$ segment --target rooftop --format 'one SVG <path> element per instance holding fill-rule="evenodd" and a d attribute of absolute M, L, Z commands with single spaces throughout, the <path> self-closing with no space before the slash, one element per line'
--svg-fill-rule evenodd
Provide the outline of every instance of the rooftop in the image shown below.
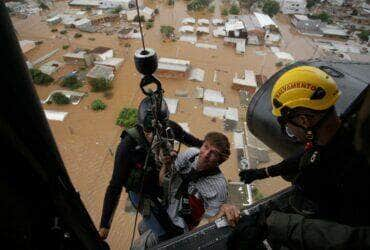
<path fill-rule="evenodd" d="M 207 19 L 198 19 L 198 24 L 201 25 L 209 25 L 209 20 Z"/>
<path fill-rule="evenodd" d="M 95 78 L 103 78 L 111 80 L 114 76 L 113 72 L 113 68 L 108 66 L 100 65 L 95 65 L 88 73 L 86 76 L 88 77 Z"/>
<path fill-rule="evenodd" d="M 226 32 L 233 31 L 233 30 L 237 30 L 244 29 L 245 27 L 242 21 L 230 21 L 226 23 L 225 24 L 225 28 Z"/>
<path fill-rule="evenodd" d="M 294 15 L 295 18 L 302 21 L 307 21 L 310 19 L 305 15 L 299 15 L 298 14 Z"/>
<path fill-rule="evenodd" d="M 75 21 L 72 23 L 76 26 L 78 26 L 86 24 L 90 22 L 90 20 L 86 18 L 84 18 L 77 21 Z"/>
<path fill-rule="evenodd" d="M 329 35 L 333 35 L 337 36 L 348 37 L 347 30 L 341 28 L 336 26 L 326 25 L 328 26 L 320 28 L 324 34 Z"/>
<path fill-rule="evenodd" d="M 75 58 L 84 59 L 85 57 L 86 51 L 81 51 L 77 53 L 73 53 L 71 52 L 67 53 L 64 55 L 62 56 L 65 57 Z"/>
<path fill-rule="evenodd" d="M 179 28 L 179 32 L 186 33 L 184 32 L 189 32 L 193 33 L 194 31 L 194 27 L 189 25 L 184 25 L 186 26 L 182 26 Z"/>
<path fill-rule="evenodd" d="M 71 0 L 73 1 L 69 2 L 69 5 L 82 6 L 99 6 L 99 1 L 97 0 Z"/>
<path fill-rule="evenodd" d="M 186 72 L 190 67 L 190 61 L 182 60 L 178 59 L 166 58 L 163 57 L 158 60 L 158 69 L 163 70 L 169 70 L 182 72 Z"/>
<path fill-rule="evenodd" d="M 260 13 L 254 12 L 254 14 L 260 24 L 263 28 L 267 26 L 275 26 L 276 28 L 278 27 L 274 21 L 267 15 Z"/>
<path fill-rule="evenodd" d="M 250 70 L 245 70 L 244 73 L 244 78 L 242 79 L 238 78 L 236 73 L 235 76 L 233 79 L 233 83 L 245 86 L 253 87 L 257 87 L 256 78 L 254 72 Z"/>
<path fill-rule="evenodd" d="M 194 24 L 195 23 L 195 19 L 191 17 L 187 18 L 184 18 L 181 22 L 184 24 L 188 24 L 189 23 Z"/>
<path fill-rule="evenodd" d="M 113 49 L 106 47 L 101 46 L 97 47 L 90 51 L 90 53 L 97 54 L 102 54 L 108 51 L 112 50 Z"/>

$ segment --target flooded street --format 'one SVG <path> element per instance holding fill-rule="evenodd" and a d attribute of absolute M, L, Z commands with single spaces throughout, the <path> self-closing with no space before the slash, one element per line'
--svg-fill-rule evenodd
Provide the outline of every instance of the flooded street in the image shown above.
<path fill-rule="evenodd" d="M 92 49 L 99 46 L 112 47 L 116 56 L 124 58 L 123 66 L 116 72 L 112 98 L 106 99 L 102 93 L 92 93 L 89 86 L 85 85 L 77 91 L 89 93 L 78 105 L 58 106 L 54 104 L 44 104 L 45 109 L 70 112 L 63 122 L 48 121 L 69 174 L 96 226 L 99 227 L 104 195 L 112 173 L 114 156 L 110 153 L 115 151 L 122 128 L 115 125 L 116 118 L 123 107 L 137 107 L 143 96 L 139 88 L 140 76 L 135 68 L 133 58 L 135 50 L 141 47 L 141 40 L 129 40 L 119 41 L 116 34 L 108 36 L 103 33 L 91 33 L 79 32 L 84 35 L 78 39 L 73 38 L 76 30 L 70 29 L 66 35 L 51 32 L 51 28 L 41 20 L 46 18 L 35 15 L 25 19 L 13 18 L 13 23 L 18 33 L 19 39 L 43 40 L 43 43 L 26 54 L 28 60 L 33 61 L 59 47 L 58 52 L 49 59 L 63 62 L 62 56 L 67 52 L 61 46 L 68 44 L 70 52 L 77 48 Z M 209 131 L 217 131 L 224 132 L 232 143 L 232 133 L 224 131 L 221 119 L 214 121 L 201 113 L 205 104 L 199 99 L 175 97 L 175 90 L 186 90 L 190 93 L 198 86 L 222 91 L 225 101 L 217 107 L 239 107 L 239 93 L 231 88 L 233 78 L 236 72 L 240 77 L 246 69 L 252 70 L 257 74 L 263 74 L 268 77 L 275 73 L 278 69 L 274 64 L 279 61 L 267 46 L 247 46 L 245 55 L 236 55 L 234 46 L 223 45 L 223 39 L 213 37 L 212 32 L 214 26 L 210 25 L 210 35 L 198 36 L 198 42 L 218 45 L 218 50 L 198 48 L 192 44 L 179 41 L 173 42 L 164 42 L 160 33 L 160 25 L 170 25 L 175 27 L 178 36 L 178 29 L 181 25 L 181 19 L 186 17 L 205 18 L 213 18 L 209 12 L 190 14 L 186 11 L 186 1 L 175 1 L 175 6 L 168 6 L 166 1 L 144 1 L 147 6 L 159 9 L 159 15 L 156 16 L 153 28 L 147 31 L 144 27 L 146 47 L 154 48 L 159 56 L 189 60 L 193 67 L 205 70 L 205 80 L 201 83 L 178 79 L 161 79 L 166 97 L 179 99 L 177 113 L 170 117 L 177 122 L 188 122 L 191 133 L 201 138 Z M 310 39 L 293 32 L 286 16 L 279 15 L 277 19 L 283 38 L 281 50 L 292 54 L 295 59 L 301 60 L 319 56 L 313 47 Z M 127 194 L 122 192 L 120 204 L 116 211 L 108 241 L 112 250 L 125 249 L 129 248 L 134 220 L 134 214 L 123 213 Z M 264 195 L 269 195 L 288 185 L 281 178 L 274 178 L 269 180 L 257 182 L 257 186 Z M 227 179 L 234 181 L 239 181 L 236 154 L 234 148 L 229 159 L 221 168 Z M 45 99 L 52 90 L 61 89 L 59 85 L 55 84 L 47 87 L 35 86 L 40 99 Z M 94 112 L 89 106 L 97 97 L 107 104 L 106 111 Z M 78 68 L 72 65 L 67 65 L 52 76 L 57 79 Z M 271 151 L 271 165 L 281 159 Z M 65 2 L 56 2 L 56 9 L 68 8 Z M 215 17 L 220 17 L 220 3 L 216 2 Z M 214 74 L 218 70 L 218 83 L 213 82 Z M 245 114 L 239 113 L 239 119 L 245 119 Z M 266 52 L 261 56 L 255 51 Z M 62 24 L 58 24 L 58 29 L 62 30 Z M 124 47 L 127 42 L 131 47 Z M 94 42 L 88 39 L 94 37 Z"/>

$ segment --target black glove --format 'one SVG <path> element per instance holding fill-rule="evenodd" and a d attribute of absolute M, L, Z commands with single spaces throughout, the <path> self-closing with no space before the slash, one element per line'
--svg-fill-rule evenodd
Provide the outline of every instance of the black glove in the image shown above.
<path fill-rule="evenodd" d="M 263 242 L 267 236 L 266 211 L 265 209 L 260 209 L 262 210 L 256 212 L 251 215 L 246 215 L 241 218 L 235 228 L 233 232 L 229 237 L 227 243 L 228 249 L 232 250 L 239 249 L 265 249 Z"/>
<path fill-rule="evenodd" d="M 254 181 L 254 180 L 267 178 L 268 176 L 265 170 L 266 169 L 246 169 L 248 170 L 244 170 L 240 171 L 239 176 L 240 176 L 240 180 L 247 184 L 249 184 Z"/>

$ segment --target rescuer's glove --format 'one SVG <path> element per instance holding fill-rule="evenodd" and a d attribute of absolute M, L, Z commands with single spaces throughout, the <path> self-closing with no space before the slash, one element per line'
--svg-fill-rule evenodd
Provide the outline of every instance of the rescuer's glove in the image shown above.
<path fill-rule="evenodd" d="M 237 224 L 232 234 L 230 235 L 227 243 L 228 249 L 232 250 L 239 249 L 265 249 L 263 242 L 267 236 L 267 223 L 266 225 L 267 209 L 260 209 L 260 210 L 250 215 L 246 215 L 241 218 Z"/>
<path fill-rule="evenodd" d="M 246 169 L 248 170 L 244 170 L 240 171 L 239 176 L 240 176 L 240 180 L 247 184 L 249 184 L 255 180 L 259 179 L 263 179 L 268 177 L 267 172 L 266 173 L 265 169 Z"/>

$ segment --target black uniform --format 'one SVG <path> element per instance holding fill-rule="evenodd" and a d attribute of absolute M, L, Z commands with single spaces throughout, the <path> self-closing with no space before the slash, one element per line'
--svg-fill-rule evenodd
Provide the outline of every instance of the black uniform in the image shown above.
<path fill-rule="evenodd" d="M 281 211 L 274 211 L 266 218 L 267 237 L 274 246 L 282 245 L 291 249 L 370 249 L 370 166 L 365 156 L 357 151 L 353 144 L 355 122 L 343 121 L 340 128 L 330 142 L 324 146 L 317 146 L 310 150 L 297 155 L 268 170 L 270 174 L 275 176 L 279 173 L 288 176 L 296 190 L 286 203 L 290 204 Z M 243 241 L 243 232 L 236 237 L 237 239 Z"/>
<path fill-rule="evenodd" d="M 325 146 L 318 146 L 308 152 L 303 153 L 300 158 L 292 158 L 289 162 L 290 175 L 294 174 L 293 184 L 300 192 L 304 199 L 310 200 L 312 205 L 310 216 L 273 212 L 267 220 L 267 224 L 269 228 L 269 239 L 277 241 L 293 249 L 359 249 L 370 248 L 370 166 L 365 156 L 357 151 L 353 144 L 354 129 L 349 122 L 343 122 L 341 127 L 331 141 Z M 293 162 L 297 162 L 297 168 L 292 168 Z"/>
<path fill-rule="evenodd" d="M 144 167 L 146 156 L 149 148 L 149 144 L 145 138 L 141 127 L 137 125 L 137 130 L 139 133 L 141 139 L 139 144 L 136 139 L 131 136 L 124 130 L 121 136 L 121 141 L 116 150 L 114 167 L 112 177 L 105 195 L 100 227 L 109 228 L 116 208 L 118 204 L 121 192 L 123 187 L 126 187 L 126 191 L 130 191 L 139 192 L 139 190 L 133 190 L 132 183 L 129 183 L 129 178 L 130 174 L 134 173 L 133 169 L 140 169 Z M 170 120 L 167 125 L 172 129 L 175 139 L 188 146 L 201 147 L 203 142 L 186 132 L 176 123 Z M 146 175 L 144 182 L 145 183 L 143 193 L 149 195 L 158 196 L 163 192 L 159 184 L 158 171 L 153 171 L 150 175 Z M 149 156 L 148 166 L 155 166 L 154 158 Z"/>

